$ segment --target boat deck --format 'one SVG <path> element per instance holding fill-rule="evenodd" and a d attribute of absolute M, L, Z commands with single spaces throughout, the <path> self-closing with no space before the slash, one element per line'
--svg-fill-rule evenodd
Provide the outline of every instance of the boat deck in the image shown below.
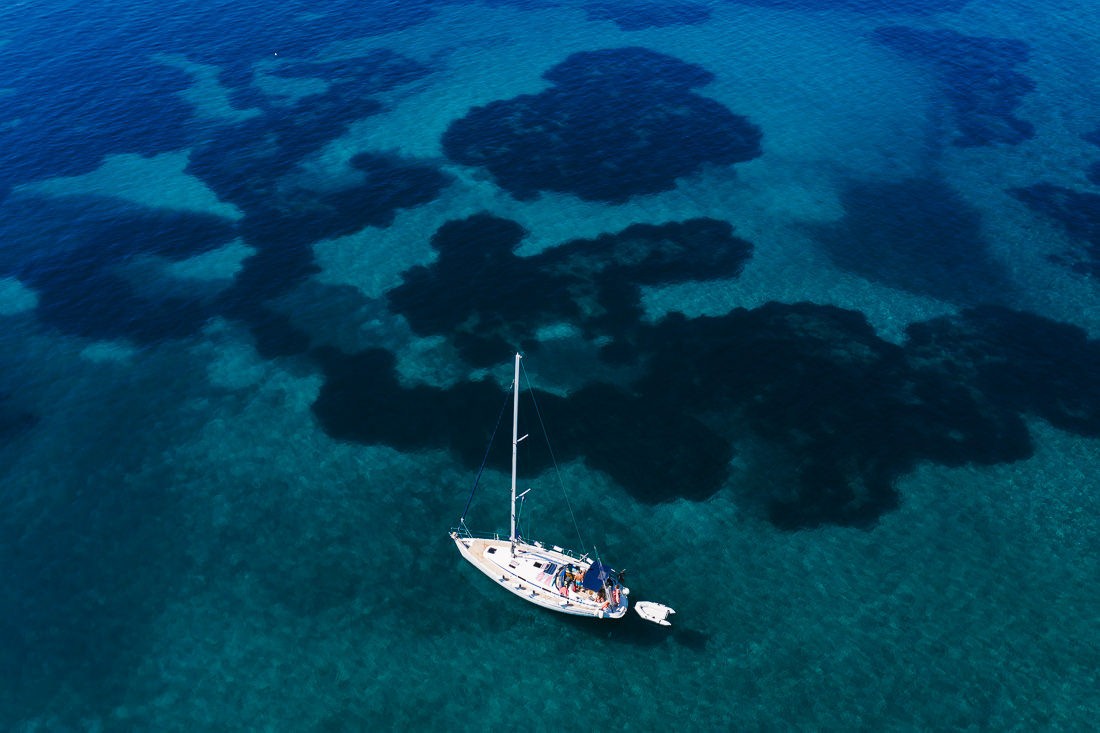
<path fill-rule="evenodd" d="M 582 575 L 591 564 L 590 560 L 572 556 L 560 548 L 546 548 L 536 544 L 517 542 L 515 557 L 511 553 L 511 542 L 506 539 L 475 538 L 452 533 L 459 551 L 469 562 L 510 592 L 530 602 L 553 611 L 597 618 L 620 618 L 627 612 L 628 604 L 626 593 L 620 595 L 616 604 L 610 599 L 601 599 L 596 592 L 584 589 L 563 593 L 554 582 L 563 566 L 572 565 L 578 569 L 578 575 Z"/>

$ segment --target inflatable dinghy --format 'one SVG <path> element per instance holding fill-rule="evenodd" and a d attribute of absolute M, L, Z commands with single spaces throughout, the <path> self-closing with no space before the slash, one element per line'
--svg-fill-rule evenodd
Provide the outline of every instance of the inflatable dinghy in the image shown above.
<path fill-rule="evenodd" d="M 638 614 L 645 620 L 664 626 L 671 626 L 671 623 L 666 618 L 676 612 L 671 608 L 659 603 L 647 601 L 636 602 L 634 607 Z"/>

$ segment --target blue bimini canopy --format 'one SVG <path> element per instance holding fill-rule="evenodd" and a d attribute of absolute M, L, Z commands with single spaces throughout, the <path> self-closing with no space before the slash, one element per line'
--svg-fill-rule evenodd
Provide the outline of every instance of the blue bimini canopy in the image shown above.
<path fill-rule="evenodd" d="M 582 584 L 583 588 L 593 591 L 597 591 L 603 588 L 606 580 L 612 575 L 613 569 L 596 559 L 591 565 L 583 577 Z"/>

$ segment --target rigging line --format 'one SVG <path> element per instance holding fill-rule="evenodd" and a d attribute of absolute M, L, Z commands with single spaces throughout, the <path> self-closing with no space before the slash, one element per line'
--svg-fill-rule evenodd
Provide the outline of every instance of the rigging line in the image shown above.
<path fill-rule="evenodd" d="M 510 385 L 505 394 L 505 399 L 500 412 L 495 426 L 489 440 L 483 460 L 476 476 L 475 481 L 459 521 L 463 524 L 466 515 L 468 511 L 486 465 L 492 445 L 506 409 L 512 396 L 512 387 L 515 385 Z"/>
<path fill-rule="evenodd" d="M 528 385 L 528 390 L 545 440 L 554 466 L 556 476 L 571 517 L 578 539 L 582 554 L 588 554 L 585 545 L 560 473 L 560 469 L 550 442 L 548 433 L 545 427 L 541 413 L 536 401 L 533 387 L 524 365 L 521 361 L 521 368 Z"/>

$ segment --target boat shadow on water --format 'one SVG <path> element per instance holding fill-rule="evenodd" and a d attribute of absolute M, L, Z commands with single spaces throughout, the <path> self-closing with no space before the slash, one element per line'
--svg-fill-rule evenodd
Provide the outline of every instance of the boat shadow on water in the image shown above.
<path fill-rule="evenodd" d="M 679 620 L 670 627 L 665 627 L 646 621 L 632 611 L 623 618 L 610 624 L 594 623 L 592 619 L 577 616 L 555 617 L 552 621 L 557 624 L 563 624 L 573 633 L 584 634 L 593 639 L 599 638 L 612 643 L 623 643 L 640 647 L 653 647 L 663 644 L 674 643 L 692 652 L 704 652 L 710 641 L 712 635 L 702 630 L 691 628 Z"/>

